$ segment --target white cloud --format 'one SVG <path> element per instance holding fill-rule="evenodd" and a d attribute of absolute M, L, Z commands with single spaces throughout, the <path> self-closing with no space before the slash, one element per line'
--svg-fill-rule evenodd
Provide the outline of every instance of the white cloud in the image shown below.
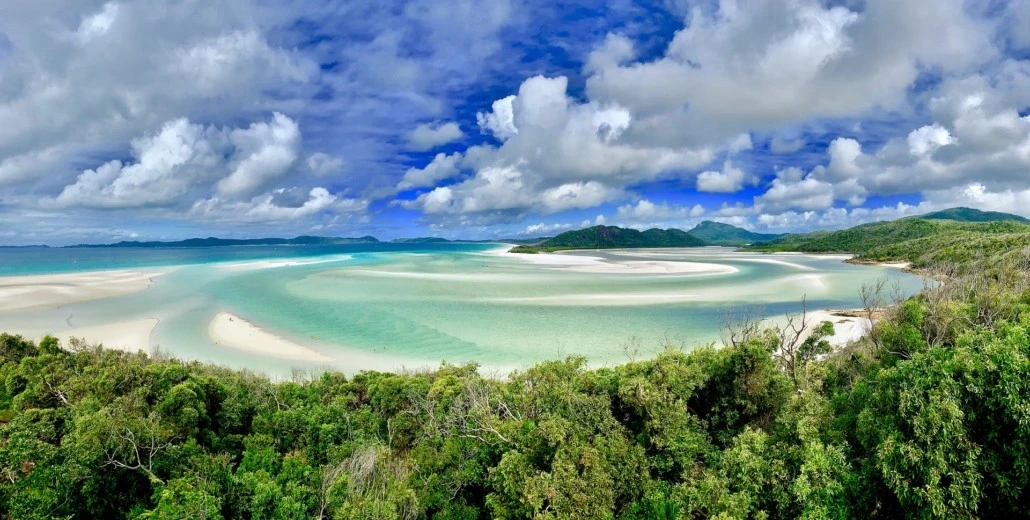
<path fill-rule="evenodd" d="M 702 145 L 727 139 L 741 132 L 801 123 L 813 118 L 857 116 L 877 107 L 893 109 L 905 104 L 907 89 L 922 70 L 933 69 L 948 73 L 967 71 L 997 55 L 991 40 L 992 26 L 967 14 L 961 0 L 946 0 L 928 3 L 917 0 L 869 0 L 860 13 L 843 5 L 827 6 L 813 0 L 747 0 L 738 2 L 721 2 L 717 13 L 695 6 L 684 29 L 677 33 L 661 58 L 644 62 L 627 62 L 625 52 L 616 59 L 594 59 L 587 83 L 588 96 L 597 103 L 613 102 L 630 109 L 635 116 L 649 121 L 634 138 L 659 143 Z"/>
<path fill-rule="evenodd" d="M 414 188 L 435 186 L 439 182 L 454 177 L 459 173 L 459 164 L 462 159 L 462 153 L 449 154 L 438 153 L 430 163 L 423 168 L 409 168 L 396 188 L 401 191 Z"/>
<path fill-rule="evenodd" d="M 62 207 L 119 208 L 132 208 L 183 204 L 214 189 L 220 197 L 229 199 L 249 196 L 288 173 L 297 159 L 300 143 L 300 131 L 296 123 L 286 116 L 276 113 L 270 122 L 256 122 L 247 128 L 221 129 L 195 124 L 184 118 L 168 122 L 154 135 L 136 139 L 132 142 L 131 153 L 136 162 L 123 163 L 117 159 L 81 173 L 73 184 L 67 185 L 51 203 Z"/>
<path fill-rule="evenodd" d="M 222 138 L 216 130 L 191 123 L 185 118 L 166 123 L 157 135 L 137 139 L 132 142 L 132 155 L 137 161 L 126 165 L 117 160 L 110 161 L 95 169 L 83 171 L 74 184 L 65 187 L 55 200 L 57 205 L 102 208 L 120 208 L 170 204 L 187 195 L 193 186 L 216 174 L 223 160 L 220 149 Z"/>
<path fill-rule="evenodd" d="M 228 137 L 236 149 L 232 162 L 232 170 L 229 176 L 221 180 L 216 187 L 219 195 L 226 196 L 241 196 L 250 195 L 288 172 L 297 160 L 301 137 L 299 127 L 295 121 L 280 113 L 275 113 L 271 123 L 255 123 L 246 129 L 234 129 Z"/>
<path fill-rule="evenodd" d="M 309 169 L 316 175 L 322 176 L 329 175 L 341 172 L 345 168 L 346 163 L 342 158 L 320 152 L 317 152 L 310 155 L 306 162 Z"/>
<path fill-rule="evenodd" d="M 616 220 L 623 223 L 660 222 L 700 217 L 706 212 L 701 205 L 697 204 L 692 207 L 684 206 L 671 206 L 666 203 L 656 204 L 646 199 L 641 199 L 634 205 L 627 205 L 621 206 L 617 209 Z"/>
<path fill-rule="evenodd" d="M 276 203 L 275 195 L 283 192 L 279 189 L 275 192 L 258 196 L 246 201 L 227 200 L 216 197 L 195 202 L 189 212 L 189 216 L 200 220 L 236 223 L 272 222 L 291 221 L 313 216 L 331 211 L 337 213 L 363 212 L 367 207 L 367 201 L 355 199 L 340 199 L 321 186 L 310 189 L 307 199 L 297 206 L 284 206 Z"/>
<path fill-rule="evenodd" d="M 698 191 L 704 192 L 727 193 L 734 193 L 742 189 L 746 178 L 745 172 L 741 169 L 733 165 L 730 161 L 725 161 L 722 171 L 705 171 L 698 175 L 696 186 Z"/>
<path fill-rule="evenodd" d="M 487 113 L 481 112 L 477 113 L 477 121 L 482 131 L 488 132 L 500 141 L 504 141 L 516 135 L 518 130 L 514 123 L 513 103 L 517 96 L 512 95 L 495 101 L 492 106 L 492 111 Z"/>
<path fill-rule="evenodd" d="M 551 224 L 540 223 L 527 226 L 520 234 L 523 235 L 539 235 L 559 233 L 573 228 L 572 224 L 562 223 L 557 223 Z"/>
<path fill-rule="evenodd" d="M 439 122 L 435 123 L 428 123 L 422 124 L 415 128 L 409 137 L 409 148 L 418 151 L 425 151 L 450 143 L 457 141 L 463 138 L 464 134 L 457 123 L 453 122 L 448 122 L 444 123 Z"/>
<path fill-rule="evenodd" d="M 118 4 L 113 2 L 109 2 L 104 5 L 100 11 L 92 15 L 83 18 L 76 33 L 76 35 L 81 43 L 86 43 L 95 38 L 100 37 L 107 33 L 110 29 L 118 15 Z"/>

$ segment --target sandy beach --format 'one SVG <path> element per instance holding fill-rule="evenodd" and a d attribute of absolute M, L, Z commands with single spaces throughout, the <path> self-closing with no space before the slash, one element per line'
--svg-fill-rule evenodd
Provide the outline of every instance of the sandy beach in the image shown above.
<path fill-rule="evenodd" d="M 153 318 L 141 319 L 95 326 L 73 328 L 55 334 L 63 346 L 68 346 L 72 337 L 84 340 L 88 345 L 101 344 L 106 348 L 130 352 L 143 351 L 149 353 L 151 348 L 151 335 L 160 320 Z"/>
<path fill-rule="evenodd" d="M 808 337 L 813 329 L 824 321 L 830 321 L 834 326 L 835 335 L 826 338 L 829 343 L 835 347 L 842 347 L 860 339 L 868 333 L 871 329 L 871 322 L 867 318 L 838 316 L 831 310 L 809 311 L 808 318 L 812 325 L 808 334 L 804 334 L 804 339 Z"/>
<path fill-rule="evenodd" d="M 220 312 L 209 322 L 208 331 L 211 340 L 217 345 L 222 346 L 260 355 L 297 361 L 314 362 L 331 362 L 332 358 L 277 336 L 266 331 L 246 320 L 227 312 Z"/>
<path fill-rule="evenodd" d="M 168 272 L 169 270 L 112 270 L 55 274 L 0 277 L 0 312 L 18 312 L 58 307 L 63 305 L 129 294 L 144 290 L 152 284 L 155 278 Z"/>
<path fill-rule="evenodd" d="M 541 266 L 548 269 L 572 272 L 600 274 L 651 274 L 704 275 L 729 274 L 738 272 L 737 268 L 725 265 L 697 262 L 680 261 L 614 260 L 600 257 L 575 254 L 549 253 L 525 254 L 501 251 L 496 254 Z M 618 254 L 622 251 L 615 250 L 612 254 Z"/>

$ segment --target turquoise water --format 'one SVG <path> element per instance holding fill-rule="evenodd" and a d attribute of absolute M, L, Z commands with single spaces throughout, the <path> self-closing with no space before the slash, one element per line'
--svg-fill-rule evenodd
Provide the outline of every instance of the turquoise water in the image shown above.
<path fill-rule="evenodd" d="M 56 249 L 0 250 L 0 274 L 50 273 L 100 269 L 177 266 L 146 290 L 128 295 L 67 305 L 58 309 L 0 314 L 0 329 L 34 333 L 147 318 L 161 319 L 151 337 L 152 343 L 180 357 L 280 373 L 296 368 L 318 368 L 310 364 L 273 359 L 219 347 L 208 338 L 208 324 L 218 311 L 229 311 L 273 333 L 333 358 L 332 365 L 349 372 L 363 369 L 432 366 L 442 362 L 478 362 L 486 367 L 506 370 L 569 355 L 584 355 L 595 365 L 625 362 L 628 349 L 651 355 L 668 343 L 689 348 L 718 339 L 728 311 L 748 309 L 769 317 L 799 311 L 804 296 L 810 309 L 857 307 L 859 288 L 886 276 L 910 293 L 922 286 L 919 278 L 889 267 L 850 265 L 833 256 L 748 254 L 721 247 L 678 250 L 579 252 L 564 256 L 593 257 L 605 267 L 644 262 L 714 264 L 729 272 L 708 273 L 622 272 L 579 272 L 561 264 L 541 265 L 525 257 L 498 254 L 498 244 L 373 245 L 172 249 Z"/>

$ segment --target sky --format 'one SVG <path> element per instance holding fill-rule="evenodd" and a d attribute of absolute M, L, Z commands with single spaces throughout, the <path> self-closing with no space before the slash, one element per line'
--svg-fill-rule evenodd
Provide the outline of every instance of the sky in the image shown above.
<path fill-rule="evenodd" d="M 595 224 L 688 229 L 704 219 L 770 232 L 839 228 L 962 205 L 1030 216 L 1030 1 L 886 0 L 649 0 L 645 1 L 443 0 L 38 0 L 0 2 L 0 245 L 50 244 L 195 237 L 330 236 L 489 238 L 544 236 Z"/>

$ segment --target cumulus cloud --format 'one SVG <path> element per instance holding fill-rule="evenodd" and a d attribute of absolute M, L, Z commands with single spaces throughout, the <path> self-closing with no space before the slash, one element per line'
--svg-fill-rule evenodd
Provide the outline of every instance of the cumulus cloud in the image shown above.
<path fill-rule="evenodd" d="M 189 210 L 190 216 L 200 220 L 237 223 L 272 222 L 290 221 L 329 212 L 343 213 L 364 211 L 367 207 L 367 201 L 355 199 L 340 199 L 321 186 L 308 191 L 308 198 L 296 206 L 281 205 L 274 199 L 286 190 L 280 189 L 272 193 L 257 196 L 247 201 L 226 200 L 216 197 L 195 202 Z"/>
<path fill-rule="evenodd" d="M 703 192 L 726 193 L 734 193 L 742 189 L 746 178 L 745 172 L 741 169 L 733 165 L 730 161 L 725 161 L 722 171 L 706 171 L 699 174 L 696 184 L 697 190 Z"/>
<path fill-rule="evenodd" d="M 698 203 L 691 207 L 685 206 L 671 206 L 666 203 L 656 204 L 646 199 L 641 199 L 635 204 L 624 205 L 619 207 L 615 217 L 617 221 L 625 223 L 658 222 L 700 217 L 705 213 L 705 209 Z"/>
<path fill-rule="evenodd" d="M 513 106 L 516 96 L 512 95 L 493 102 L 492 108 L 492 112 L 481 112 L 477 113 L 477 121 L 482 131 L 489 133 L 499 140 L 504 141 L 514 136 L 518 133 L 518 129 L 515 125 L 514 120 L 514 110 Z"/>
<path fill-rule="evenodd" d="M 791 1 L 759 0 L 720 3 L 716 12 L 694 7 L 685 28 L 677 32 L 662 58 L 641 62 L 626 61 L 629 51 L 614 53 L 622 59 L 592 59 L 593 75 L 587 81 L 587 91 L 593 101 L 618 103 L 651 122 L 634 133 L 634 138 L 656 142 L 705 143 L 728 138 L 740 132 L 805 122 L 811 118 L 856 116 L 876 107 L 892 109 L 904 103 L 906 91 L 923 69 L 936 68 L 946 73 L 966 71 L 997 53 L 991 41 L 992 26 L 967 14 L 961 1 L 949 0 L 929 4 L 915 0 L 871 0 L 860 13 L 842 5 L 825 5 L 814 0 Z M 609 40 L 602 55 L 614 55 Z"/>
<path fill-rule="evenodd" d="M 423 168 L 409 168 L 396 188 L 401 191 L 415 188 L 435 186 L 440 181 L 454 177 L 459 173 L 459 164 L 463 157 L 461 153 L 448 154 L 438 153 L 430 163 Z"/>
<path fill-rule="evenodd" d="M 225 196 L 236 196 L 249 195 L 288 172 L 297 159 L 301 136 L 298 124 L 281 113 L 275 113 L 270 123 L 254 123 L 249 128 L 232 130 L 228 136 L 235 149 L 229 176 L 221 180 L 216 187 L 218 194 Z"/>
<path fill-rule="evenodd" d="M 453 122 L 442 123 L 438 122 L 436 123 L 426 123 L 420 125 L 414 129 L 409 137 L 409 148 L 418 151 L 425 151 L 450 143 L 457 141 L 463 138 L 464 134 L 457 123 Z"/>
<path fill-rule="evenodd" d="M 61 206 L 79 206 L 97 208 L 123 208 L 171 204 L 185 196 L 193 186 L 213 176 L 224 160 L 220 150 L 224 136 L 214 129 L 191 123 L 185 118 L 167 122 L 157 134 L 132 141 L 132 154 L 136 162 L 125 164 L 118 160 L 113 160 L 98 167 L 81 173 L 75 183 L 65 187 L 54 201 Z"/>
<path fill-rule="evenodd" d="M 110 161 L 96 168 L 83 171 L 73 184 L 67 185 L 51 203 L 63 207 L 81 207 L 110 209 L 174 205 L 180 205 L 213 189 L 224 199 L 244 198 L 252 195 L 289 172 L 297 159 L 300 143 L 299 125 L 286 116 L 276 113 L 270 122 L 256 122 L 246 128 L 226 129 L 200 125 L 183 118 L 168 122 L 154 135 L 135 139 L 130 147 L 134 162 Z"/>
<path fill-rule="evenodd" d="M 538 235 L 553 234 L 572 229 L 573 225 L 566 223 L 555 223 L 551 224 L 540 223 L 529 225 L 519 233 L 522 235 Z"/>

